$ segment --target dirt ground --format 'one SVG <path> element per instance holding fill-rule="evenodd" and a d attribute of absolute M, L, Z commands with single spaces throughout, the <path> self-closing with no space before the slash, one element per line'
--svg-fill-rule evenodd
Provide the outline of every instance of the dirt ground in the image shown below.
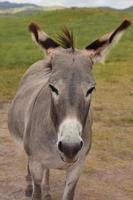
<path fill-rule="evenodd" d="M 133 200 L 133 191 L 131 185 L 133 185 L 133 166 L 131 162 L 126 163 L 121 167 L 116 167 L 112 165 L 103 167 L 96 162 L 95 170 L 91 170 L 85 171 L 81 177 L 76 190 L 75 200 L 82 200 L 80 199 L 87 200 Z M 24 196 L 25 181 L 26 169 L 26 157 L 24 153 L 20 150 L 18 150 L 18 146 L 14 143 L 8 132 L 7 125 L 7 118 L 8 104 L 1 104 L 0 107 L 0 200 L 26 200 L 31 199 Z M 53 170 L 51 173 L 51 180 L 50 178 L 51 186 L 51 192 L 54 200 L 60 200 L 63 192 L 64 184 L 64 173 L 60 171 Z M 87 166 L 89 162 L 89 156 L 87 160 Z"/>

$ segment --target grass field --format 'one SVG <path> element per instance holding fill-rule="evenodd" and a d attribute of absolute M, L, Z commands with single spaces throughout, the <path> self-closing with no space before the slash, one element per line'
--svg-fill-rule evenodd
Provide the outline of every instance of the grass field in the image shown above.
<path fill-rule="evenodd" d="M 98 167 L 107 167 L 114 170 L 118 168 L 122 170 L 127 169 L 133 161 L 133 25 L 126 33 L 117 46 L 113 49 L 106 62 L 105 65 L 96 65 L 93 70 L 96 78 L 97 86 L 93 96 L 94 114 L 94 120 L 95 122 L 93 127 L 94 137 L 93 147 L 86 165 L 85 172 L 93 173 Z M 53 37 L 56 37 L 56 33 L 60 33 L 61 27 L 66 26 L 70 27 L 74 32 L 76 39 L 77 48 L 83 48 L 88 44 L 99 37 L 113 30 L 120 24 L 123 19 L 127 18 L 133 21 L 133 13 L 98 9 L 75 9 L 77 10 L 68 9 L 64 10 L 43 12 L 30 16 L 17 17 L 13 16 L 9 17 L 0 17 L 0 98 L 0 102 L 8 102 L 14 95 L 18 85 L 20 78 L 28 67 L 33 63 L 43 57 L 43 53 L 32 41 L 27 29 L 28 24 L 32 21 L 38 22 L 45 31 Z M 116 185 L 112 182 L 115 187 L 119 187 L 132 199 L 133 195 L 132 190 L 133 185 L 131 180 L 125 178 L 123 183 Z M 128 169 L 126 173 L 128 174 Z"/>

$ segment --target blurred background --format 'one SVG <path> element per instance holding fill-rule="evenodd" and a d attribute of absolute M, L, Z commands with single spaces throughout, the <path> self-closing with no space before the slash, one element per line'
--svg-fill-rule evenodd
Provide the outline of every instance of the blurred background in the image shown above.
<path fill-rule="evenodd" d="M 15 198 L 24 199 L 23 191 L 24 187 L 24 176 L 26 167 L 24 154 L 19 155 L 15 145 L 10 138 L 7 129 L 7 114 L 9 103 L 13 98 L 17 89 L 20 79 L 29 66 L 40 59 L 46 57 L 39 47 L 34 44 L 28 31 L 28 24 L 33 21 L 37 23 L 51 36 L 56 40 L 56 34 L 61 32 L 61 28 L 65 26 L 73 30 L 75 37 L 76 48 L 83 48 L 93 41 L 105 34 L 112 31 L 126 18 L 133 22 L 133 0 L 92 0 L 94 1 L 86 0 L 55 0 L 51 1 L 45 0 L 20 0 L 0 1 L 0 166 L 0 194 L 1 200 L 8 200 L 10 195 L 10 200 L 14 200 Z M 92 200 L 129 200 L 133 199 L 133 135 L 133 25 L 126 32 L 122 39 L 109 55 L 104 65 L 100 64 L 94 66 L 93 71 L 95 75 L 97 86 L 93 96 L 94 119 L 93 132 L 93 142 L 92 149 L 88 157 L 82 178 L 80 183 L 82 183 L 78 188 L 77 199 Z M 61 187 L 63 173 L 57 172 L 52 175 L 56 177 L 52 184 L 55 199 L 59 199 Z"/>

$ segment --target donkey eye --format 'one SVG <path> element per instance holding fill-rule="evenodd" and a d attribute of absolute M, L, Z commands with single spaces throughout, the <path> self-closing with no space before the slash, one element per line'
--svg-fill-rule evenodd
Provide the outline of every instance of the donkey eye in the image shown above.
<path fill-rule="evenodd" d="M 95 88 L 96 87 L 91 87 L 93 88 L 88 89 L 86 94 L 86 98 L 89 94 L 93 93 L 92 92 Z"/>
<path fill-rule="evenodd" d="M 49 84 L 50 89 L 51 87 L 52 92 L 53 92 L 57 95 L 59 95 L 58 89 L 56 88 L 51 84 Z"/>

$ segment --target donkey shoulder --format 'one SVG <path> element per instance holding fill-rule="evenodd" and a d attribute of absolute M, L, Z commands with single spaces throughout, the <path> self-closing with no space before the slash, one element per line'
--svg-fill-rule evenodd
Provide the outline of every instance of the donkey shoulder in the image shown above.
<path fill-rule="evenodd" d="M 28 116 L 30 117 L 29 114 L 27 115 L 32 108 L 41 88 L 42 88 L 47 84 L 49 77 L 49 75 L 47 67 L 47 61 L 43 60 L 41 60 L 37 62 L 30 67 L 23 76 L 20 82 L 19 87 L 17 91 L 16 95 L 12 103 L 11 104 L 8 117 L 8 124 L 10 132 L 16 135 L 17 135 L 16 130 L 20 133 L 19 134 L 20 138 L 23 138 L 23 134 L 26 123 L 25 117 Z"/>

